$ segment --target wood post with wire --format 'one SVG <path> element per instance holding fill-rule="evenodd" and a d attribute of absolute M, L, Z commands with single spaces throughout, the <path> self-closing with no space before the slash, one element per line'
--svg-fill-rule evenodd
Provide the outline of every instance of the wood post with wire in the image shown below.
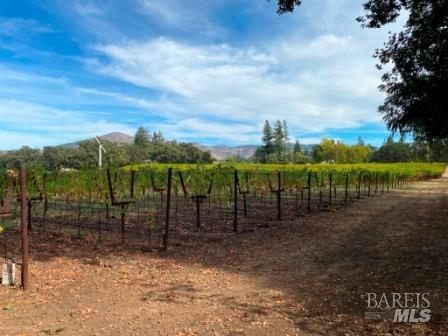
<path fill-rule="evenodd" d="M 170 218 L 171 194 L 172 184 L 172 169 L 171 166 L 168 170 L 167 192 L 166 195 L 167 199 L 166 200 L 166 209 L 165 224 L 163 240 L 163 250 L 167 251 L 168 247 L 169 228 Z"/>
<path fill-rule="evenodd" d="M 26 173 L 25 166 L 22 164 L 20 171 L 20 189 L 21 211 L 21 229 L 22 251 L 22 264 L 21 275 L 22 287 L 24 291 L 28 290 L 29 286 L 29 274 L 28 265 L 29 261 L 28 240 L 28 218 L 27 206 L 26 177 Z"/>
<path fill-rule="evenodd" d="M 348 199 L 348 195 L 349 179 L 349 173 L 346 173 L 345 180 L 345 189 L 344 200 L 344 204 L 347 205 Z"/>
<path fill-rule="evenodd" d="M 235 168 L 234 173 L 234 185 L 233 189 L 234 197 L 234 211 L 233 228 L 234 232 L 238 232 L 238 172 Z"/>
<path fill-rule="evenodd" d="M 333 176 L 331 171 L 329 174 L 329 205 L 331 208 L 332 204 L 332 192 L 333 180 Z"/>
<path fill-rule="evenodd" d="M 311 172 L 308 173 L 307 186 L 307 212 L 309 213 L 311 210 Z"/>

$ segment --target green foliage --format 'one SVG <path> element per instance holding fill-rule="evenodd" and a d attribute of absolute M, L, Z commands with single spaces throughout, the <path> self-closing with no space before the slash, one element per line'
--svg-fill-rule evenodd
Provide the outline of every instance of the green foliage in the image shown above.
<path fill-rule="evenodd" d="M 289 12 L 293 12 L 295 7 L 300 5 L 302 1 L 300 0 L 278 0 L 278 6 L 277 13 L 282 14 Z"/>
<path fill-rule="evenodd" d="M 411 146 L 403 141 L 395 142 L 393 140 L 390 136 L 385 143 L 376 151 L 372 154 L 371 161 L 374 162 L 384 162 L 382 163 L 390 162 L 394 163 L 395 162 L 411 162 Z"/>
<path fill-rule="evenodd" d="M 389 128 L 393 131 L 420 134 L 429 139 L 445 139 L 448 133 L 448 117 L 446 113 L 448 102 L 446 98 L 446 89 L 442 89 L 448 86 L 448 70 L 447 66 L 448 48 L 448 0 L 425 0 L 389 1 L 390 8 L 380 8 L 375 5 L 375 1 L 371 0 L 365 4 L 367 14 L 363 21 L 367 27 L 375 28 L 393 21 L 402 12 L 406 12 L 408 16 L 403 32 L 392 34 L 382 50 L 377 51 L 376 56 L 382 65 L 393 66 L 391 70 L 383 75 L 383 83 L 379 88 L 387 94 L 385 102 L 379 107 Z"/>
<path fill-rule="evenodd" d="M 19 169 L 22 162 L 26 162 L 30 164 L 41 164 L 42 160 L 41 151 L 38 149 L 34 149 L 27 146 L 20 148 L 22 149 L 9 151 L 5 153 L 0 154 L 0 168 L 14 168 Z"/>
<path fill-rule="evenodd" d="M 417 134 L 429 140 L 440 139 L 446 139 L 448 132 L 448 101 L 446 97 L 446 87 L 448 87 L 448 69 L 447 65 L 448 51 L 448 0 L 366 0 L 363 5 L 366 12 L 365 16 L 358 18 L 364 28 L 379 28 L 395 21 L 401 15 L 406 15 L 406 23 L 403 30 L 397 33 L 390 34 L 388 40 L 382 49 L 377 50 L 375 56 L 379 61 L 378 69 L 385 67 L 391 70 L 383 74 L 380 90 L 386 93 L 386 99 L 379 109 L 390 130 L 405 133 Z M 278 0 L 278 13 L 292 12 L 302 2 L 297 0 Z"/>
<path fill-rule="evenodd" d="M 213 162 L 213 158 L 209 152 L 202 151 L 193 144 L 187 143 L 181 143 L 174 141 L 165 141 L 161 132 L 155 132 L 150 142 L 148 132 L 141 126 L 137 131 L 134 144 L 129 145 L 114 143 L 103 139 L 101 141 L 107 152 L 102 158 L 109 167 L 118 167 L 133 163 L 141 163 L 148 161 L 166 163 L 209 163 Z M 23 147 L 19 150 L 15 150 L 0 154 L 0 168 L 19 168 L 22 161 L 29 166 L 41 166 L 50 171 L 57 170 L 64 168 L 81 169 L 90 169 L 98 166 L 98 143 L 94 140 L 87 140 L 80 143 L 78 147 L 50 146 L 45 147 L 41 150 L 28 147 Z"/>
<path fill-rule="evenodd" d="M 380 178 L 388 178 L 392 179 L 408 177 L 436 177 L 441 175 L 445 168 L 445 164 L 414 163 L 386 164 L 381 163 L 339 164 L 255 164 L 243 163 L 221 164 L 153 164 L 133 165 L 111 170 L 111 175 L 115 197 L 118 201 L 130 199 L 131 182 L 132 171 L 134 171 L 134 199 L 143 199 L 148 192 L 166 188 L 167 182 L 167 172 L 169 167 L 173 168 L 173 195 L 183 196 L 179 172 L 183 177 L 184 183 L 188 196 L 199 195 L 207 195 L 212 202 L 218 201 L 224 204 L 231 204 L 232 199 L 233 178 L 234 170 L 237 169 L 241 190 L 253 192 L 270 193 L 271 189 L 277 189 L 277 174 L 281 170 L 282 188 L 291 191 L 299 190 L 307 184 L 308 173 L 312 174 L 311 188 L 322 188 L 328 181 L 328 174 L 332 174 L 334 183 L 341 185 L 345 182 L 345 177 L 348 172 L 350 185 L 356 185 L 359 174 L 365 177 L 374 174 Z M 31 194 L 38 194 L 43 190 L 44 196 L 50 199 L 61 199 L 70 204 L 76 205 L 85 202 L 99 204 L 103 204 L 110 201 L 108 197 L 108 185 L 105 171 L 95 168 L 69 171 L 47 171 L 40 169 L 29 169 L 27 175 L 27 186 Z M 150 215 L 147 222 L 149 226 L 153 225 L 153 219 Z M 4 193 L 4 186 L 0 184 L 0 194 Z"/>
<path fill-rule="evenodd" d="M 135 133 L 134 142 L 131 148 L 131 160 L 133 163 L 142 162 L 148 159 L 149 149 L 150 151 L 150 145 L 149 134 L 147 130 L 143 127 L 139 127 Z"/>
<path fill-rule="evenodd" d="M 289 137 L 286 121 L 277 120 L 273 126 L 266 119 L 262 132 L 263 133 L 262 137 L 263 145 L 257 148 L 254 157 L 255 161 L 263 163 L 288 162 L 292 160 L 292 153 L 288 145 Z"/>
<path fill-rule="evenodd" d="M 205 152 L 196 147 L 195 145 L 187 143 L 179 143 L 176 141 L 166 141 L 161 132 L 154 132 L 150 142 L 148 132 L 141 126 L 136 132 L 134 144 L 131 148 L 131 153 L 132 163 L 140 163 L 147 160 L 152 162 L 167 163 L 210 163 L 214 161 L 209 152 Z"/>
<path fill-rule="evenodd" d="M 275 150 L 274 143 L 274 136 L 271 125 L 270 124 L 268 120 L 266 120 L 263 129 L 262 134 L 263 132 L 262 138 L 263 146 L 259 147 L 256 151 L 255 156 L 257 159 L 257 161 L 263 162 L 267 162 L 269 156 L 273 154 Z"/>
<path fill-rule="evenodd" d="M 147 130 L 143 127 L 139 127 L 136 132 L 134 139 L 134 145 L 138 147 L 146 148 L 148 147 L 150 143 L 149 138 L 149 134 Z"/>
<path fill-rule="evenodd" d="M 358 143 L 354 145 L 347 145 L 339 141 L 327 138 L 323 138 L 318 145 L 314 146 L 312 153 L 313 158 L 315 162 L 320 162 L 327 161 L 325 162 L 344 163 L 359 163 L 368 161 L 372 152 L 372 147 L 368 145 L 364 145 L 363 141 L 358 140 Z"/>

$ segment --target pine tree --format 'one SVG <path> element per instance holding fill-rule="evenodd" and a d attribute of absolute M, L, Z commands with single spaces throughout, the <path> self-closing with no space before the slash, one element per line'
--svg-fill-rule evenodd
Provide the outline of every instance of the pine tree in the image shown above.
<path fill-rule="evenodd" d="M 134 145 L 139 147 L 142 148 L 148 147 L 150 143 L 149 140 L 149 134 L 147 130 L 143 127 L 139 127 L 136 132 L 134 139 Z"/>
<path fill-rule="evenodd" d="M 163 142 L 165 141 L 163 135 L 161 131 L 155 132 L 157 131 L 153 132 L 152 138 L 151 140 L 153 143 L 158 142 Z"/>
<path fill-rule="evenodd" d="M 274 138 L 271 125 L 270 124 L 268 120 L 266 120 L 263 129 L 263 135 L 262 140 L 264 145 L 263 148 L 263 153 L 266 157 L 274 152 Z"/>
<path fill-rule="evenodd" d="M 361 136 L 359 136 L 357 140 L 357 145 L 361 146 L 365 146 L 365 143 Z"/>
<path fill-rule="evenodd" d="M 148 131 L 143 127 L 139 127 L 136 132 L 133 145 L 131 149 L 131 161 L 134 163 L 138 163 L 143 161 L 147 159 L 149 155 L 150 144 Z"/>
<path fill-rule="evenodd" d="M 294 155 L 300 153 L 298 154 L 303 154 L 302 152 L 302 148 L 300 143 L 297 139 L 294 145 L 293 151 Z"/>
<path fill-rule="evenodd" d="M 274 143 L 274 148 L 276 156 L 278 161 L 282 161 L 284 160 L 285 148 L 285 136 L 282 122 L 278 119 L 275 124 L 273 133 Z"/>
<path fill-rule="evenodd" d="M 302 148 L 300 142 L 297 140 L 296 140 L 293 148 L 292 159 L 293 162 L 298 163 L 305 163 L 306 161 L 304 152 L 302 152 Z"/>
<path fill-rule="evenodd" d="M 289 133 L 286 120 L 283 120 L 283 131 L 284 139 L 285 143 L 288 143 L 290 139 L 289 137 Z"/>

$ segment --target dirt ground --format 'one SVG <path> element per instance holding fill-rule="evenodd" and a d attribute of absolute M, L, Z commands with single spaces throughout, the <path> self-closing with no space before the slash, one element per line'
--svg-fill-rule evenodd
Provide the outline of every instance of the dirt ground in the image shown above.
<path fill-rule="evenodd" d="M 274 223 L 269 227 L 236 234 L 231 233 L 219 239 L 199 240 L 188 246 L 174 246 L 167 252 L 144 252 L 94 244 L 59 235 L 31 237 L 31 288 L 27 294 L 16 288 L 0 287 L 0 335 L 259 335 L 447 335 L 448 249 L 448 177 L 419 183 L 406 189 L 362 200 L 343 209 L 305 216 L 293 221 Z M 429 292 L 431 296 L 431 321 L 427 323 L 395 323 L 388 321 L 371 321 L 365 319 L 367 292 Z"/>

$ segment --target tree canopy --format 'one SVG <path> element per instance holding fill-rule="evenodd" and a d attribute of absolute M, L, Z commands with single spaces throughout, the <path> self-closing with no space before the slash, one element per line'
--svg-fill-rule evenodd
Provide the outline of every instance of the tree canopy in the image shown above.
<path fill-rule="evenodd" d="M 410 145 L 401 140 L 397 142 L 393 141 L 392 137 L 389 137 L 386 141 L 377 151 L 373 153 L 371 160 L 373 162 L 380 162 L 384 163 L 389 162 L 407 162 L 411 161 L 411 154 Z"/>
<path fill-rule="evenodd" d="M 161 132 L 155 132 L 151 138 L 148 132 L 145 128 L 141 127 L 136 132 L 133 144 L 114 143 L 103 139 L 101 141 L 108 153 L 104 154 L 104 160 L 107 165 L 122 166 L 133 163 L 153 162 L 164 163 L 212 163 L 213 159 L 210 153 L 201 150 L 193 144 L 174 141 L 166 141 Z M 98 167 L 98 145 L 95 140 L 91 139 L 79 143 L 78 145 L 69 147 L 65 146 L 47 146 L 42 149 L 35 149 L 28 147 L 23 147 L 18 150 L 8 151 L 0 154 L 0 168 L 19 167 L 23 161 L 28 165 L 35 165 L 42 166 L 49 170 L 54 170 L 62 168 L 72 168 L 76 169 Z"/>
<path fill-rule="evenodd" d="M 406 23 L 402 31 L 398 33 L 390 34 L 389 38 L 382 49 L 377 50 L 375 54 L 379 61 L 378 69 L 383 69 L 387 65 L 389 70 L 383 74 L 380 90 L 386 93 L 386 99 L 379 109 L 389 129 L 394 132 L 407 133 L 413 133 L 430 140 L 439 139 L 446 139 L 448 134 L 448 97 L 445 93 L 448 86 L 448 0 L 369 0 L 363 3 L 366 14 L 358 19 L 362 26 L 368 28 L 378 28 L 395 21 L 400 15 L 408 15 Z M 295 7 L 300 5 L 302 1 L 292 0 L 278 0 L 278 13 L 292 12 Z"/>
<path fill-rule="evenodd" d="M 315 162 L 320 162 L 327 161 L 325 162 L 344 163 L 355 163 L 368 162 L 372 153 L 373 149 L 370 145 L 364 145 L 363 139 L 359 139 L 357 144 L 351 145 L 347 145 L 342 142 L 327 138 L 323 138 L 319 144 L 313 147 L 312 155 Z"/>
<path fill-rule="evenodd" d="M 285 162 L 289 161 L 292 154 L 289 144 L 289 137 L 287 125 L 286 121 L 280 122 L 282 121 L 278 120 L 272 125 L 266 119 L 262 132 L 262 139 L 263 145 L 258 147 L 255 153 L 255 160 L 264 163 L 281 162 Z"/>

